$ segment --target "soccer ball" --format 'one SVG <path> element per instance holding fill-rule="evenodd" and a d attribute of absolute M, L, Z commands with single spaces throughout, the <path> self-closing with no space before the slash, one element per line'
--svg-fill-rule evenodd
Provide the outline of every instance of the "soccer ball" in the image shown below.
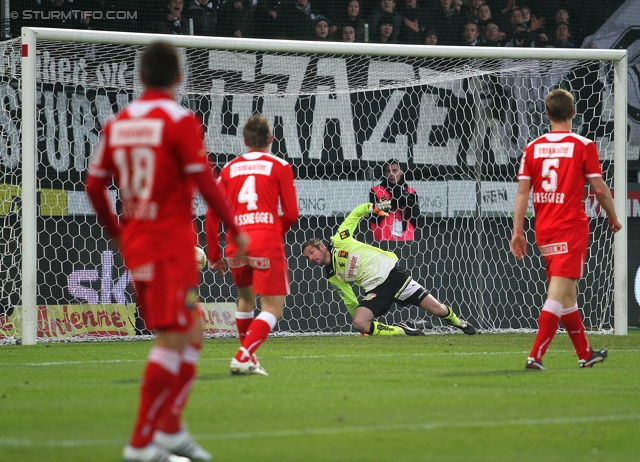
<path fill-rule="evenodd" d="M 200 271 L 204 269 L 207 264 L 207 257 L 203 249 L 198 246 L 195 246 L 195 250 L 196 266 L 198 271 Z"/>

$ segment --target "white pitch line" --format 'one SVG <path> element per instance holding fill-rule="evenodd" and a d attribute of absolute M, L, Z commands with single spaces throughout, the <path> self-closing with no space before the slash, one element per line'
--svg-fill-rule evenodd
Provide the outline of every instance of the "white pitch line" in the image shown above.
<path fill-rule="evenodd" d="M 195 435 L 194 438 L 198 440 L 229 440 L 263 438 L 280 438 L 330 435 L 352 433 L 375 433 L 391 431 L 426 431 L 456 428 L 487 428 L 507 426 L 521 426 L 562 425 L 567 424 L 640 420 L 640 414 L 629 414 L 627 415 L 617 415 L 551 418 L 539 419 L 514 419 L 503 421 L 436 422 L 410 424 L 363 426 L 342 427 L 342 426 L 304 429 L 230 433 L 214 435 Z M 121 445 L 125 444 L 127 440 L 60 440 L 38 441 L 22 439 L 1 438 L 0 447 L 84 447 Z"/>
<path fill-rule="evenodd" d="M 401 354 L 376 354 L 376 357 L 388 357 L 411 356 L 419 357 L 432 356 L 485 356 L 508 355 L 522 355 L 530 353 L 528 350 L 517 352 L 491 351 L 477 352 L 435 352 L 413 353 L 409 355 Z M 25 363 L 0 363 L 0 367 L 37 367 L 67 365 L 81 365 L 94 364 L 117 363 L 133 363 L 146 361 L 146 358 L 135 360 L 107 360 L 73 361 L 45 362 L 37 363 L 33 362 Z M 289 356 L 283 356 L 282 359 L 315 359 L 348 358 L 367 358 L 372 355 L 367 354 L 339 354 L 335 355 L 311 355 Z M 209 361 L 228 361 L 230 357 L 207 357 L 206 354 L 201 357 L 201 363 Z M 640 349 L 633 348 L 631 349 L 615 349 L 614 352 L 640 352 Z M 551 353 L 574 353 L 574 350 L 560 350 L 554 349 Z"/>

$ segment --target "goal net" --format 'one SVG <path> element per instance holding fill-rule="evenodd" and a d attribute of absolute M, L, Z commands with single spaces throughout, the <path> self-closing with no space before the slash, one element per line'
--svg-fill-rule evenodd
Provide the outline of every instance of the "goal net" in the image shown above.
<path fill-rule="evenodd" d="M 137 61 L 144 44 L 159 37 L 178 45 L 185 69 L 177 100 L 201 116 L 211 161 L 218 167 L 245 151 L 242 135 L 243 123 L 255 111 L 268 118 L 274 127 L 273 153 L 293 164 L 301 217 L 284 239 L 291 277 L 291 292 L 274 335 L 352 333 L 350 315 L 319 269 L 310 267 L 301 255 L 300 244 L 313 236 L 328 241 L 347 214 L 357 205 L 369 201 L 369 190 L 381 182 L 383 162 L 399 159 L 408 184 L 417 191 L 420 212 L 413 241 L 374 241 L 367 217 L 360 222 L 355 238 L 397 253 L 400 265 L 441 301 L 484 331 L 534 330 L 547 286 L 543 262 L 533 243 L 531 203 L 526 226 L 530 252 L 523 261 L 515 261 L 509 249 L 518 162 L 525 145 L 550 128 L 544 114 L 544 97 L 553 88 L 567 88 L 577 99 L 574 131 L 596 141 L 608 185 L 625 175 L 625 77 L 618 68 L 623 51 L 460 48 L 453 47 L 352 45 L 133 34 L 23 29 L 23 41 L 2 42 L 0 185 L 3 191 L 0 281 L 0 338 L 1 342 L 133 338 L 149 333 L 137 315 L 130 275 L 119 254 L 113 251 L 83 192 L 88 160 L 106 120 L 141 93 Z M 585 187 L 585 207 L 592 230 L 584 279 L 580 280 L 578 301 L 588 329 L 607 333 L 627 322 L 614 303 L 624 303 L 626 293 L 616 293 L 617 268 L 626 258 L 606 228 L 606 219 L 589 190 Z M 208 335 L 234 335 L 234 306 L 237 294 L 230 277 L 204 270 L 200 287 Z M 417 308 L 395 306 L 380 320 L 390 324 L 411 318 L 433 325 L 432 332 L 449 332 L 446 327 Z M 206 245 L 203 232 L 204 204 L 196 199 L 193 208 L 201 245 Z M 616 185 L 623 192 L 626 178 Z"/>

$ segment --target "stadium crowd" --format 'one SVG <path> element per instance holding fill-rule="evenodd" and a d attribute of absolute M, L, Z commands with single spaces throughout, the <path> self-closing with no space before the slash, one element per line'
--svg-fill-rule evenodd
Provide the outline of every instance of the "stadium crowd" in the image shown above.
<path fill-rule="evenodd" d="M 520 2 L 510 0 L 237 0 L 10 0 L 10 32 L 12 37 L 19 37 L 21 26 L 26 26 L 192 35 L 278 39 L 441 45 L 500 46 L 525 47 L 581 47 L 584 38 L 594 33 L 625 0 L 531 0 Z"/>

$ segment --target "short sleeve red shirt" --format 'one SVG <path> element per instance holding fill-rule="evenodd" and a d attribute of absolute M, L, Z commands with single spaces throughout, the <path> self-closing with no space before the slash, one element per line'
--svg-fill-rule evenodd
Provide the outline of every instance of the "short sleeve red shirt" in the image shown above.
<path fill-rule="evenodd" d="M 536 232 L 538 236 L 552 233 L 558 230 L 570 229 L 579 225 L 586 225 L 587 221 L 583 200 L 585 182 L 589 177 L 603 177 L 595 142 L 571 132 L 549 132 L 529 144 L 526 149 L 521 164 L 517 179 L 529 179 L 532 185 L 533 195 L 533 203 L 536 219 Z"/>
<path fill-rule="evenodd" d="M 126 107 L 105 125 L 99 146 L 90 164 L 89 175 L 102 178 L 114 176 L 118 189 L 119 199 L 122 205 L 121 224 L 123 229 L 121 237 L 121 251 L 128 266 L 134 268 L 142 264 L 173 256 L 191 255 L 196 241 L 193 225 L 193 201 L 194 185 L 188 175 L 210 169 L 203 143 L 203 136 L 200 124 L 192 112 L 180 106 L 166 94 L 158 91 L 150 90 Z"/>
<path fill-rule="evenodd" d="M 227 195 L 235 224 L 250 237 L 249 249 L 260 248 L 270 248 L 277 244 L 282 245 L 283 235 L 297 219 L 299 213 L 292 169 L 289 163 L 269 153 L 254 151 L 240 156 L 225 165 L 220 173 L 220 182 Z M 279 216 L 279 203 L 282 210 L 282 217 Z M 233 245 L 230 241 L 230 249 L 233 254 Z"/>

